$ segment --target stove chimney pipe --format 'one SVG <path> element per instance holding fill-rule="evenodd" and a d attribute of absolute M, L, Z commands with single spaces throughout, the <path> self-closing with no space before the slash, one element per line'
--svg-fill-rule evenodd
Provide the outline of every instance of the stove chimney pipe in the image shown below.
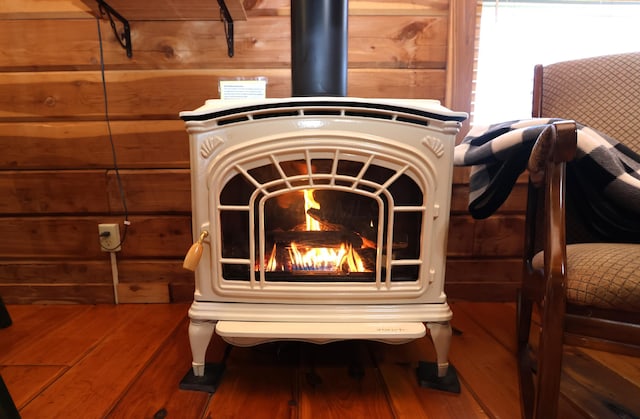
<path fill-rule="evenodd" d="M 296 97 L 305 96 L 347 96 L 347 57 L 348 21 L 348 0 L 291 0 L 291 30 L 292 96 Z"/>

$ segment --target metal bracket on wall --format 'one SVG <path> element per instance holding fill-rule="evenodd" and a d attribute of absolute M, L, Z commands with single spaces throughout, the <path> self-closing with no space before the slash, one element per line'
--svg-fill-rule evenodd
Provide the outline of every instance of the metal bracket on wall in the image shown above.
<path fill-rule="evenodd" d="M 110 22 L 111 27 L 119 43 L 126 51 L 127 57 L 132 58 L 132 46 L 130 28 L 129 22 L 107 3 L 102 0 L 96 0 L 99 6 L 100 13 L 104 15 L 106 14 Z M 119 34 L 114 19 L 115 18 L 123 25 L 123 32 Z"/>
<path fill-rule="evenodd" d="M 224 25 L 225 34 L 227 43 L 228 54 L 229 58 L 234 56 L 234 32 L 233 19 L 226 5 L 224 0 L 217 0 L 220 7 L 220 12 Z"/>

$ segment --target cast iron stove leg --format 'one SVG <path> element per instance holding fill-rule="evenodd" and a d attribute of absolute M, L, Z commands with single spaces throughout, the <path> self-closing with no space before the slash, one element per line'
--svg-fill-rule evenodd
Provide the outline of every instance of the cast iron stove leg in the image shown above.
<path fill-rule="evenodd" d="M 185 376 L 180 383 L 180 389 L 202 391 L 212 393 L 216 391 L 225 368 L 225 362 L 228 355 L 229 349 L 225 352 L 225 357 L 221 363 L 206 363 L 205 358 L 207 349 L 214 332 L 216 323 L 215 321 L 190 319 L 189 336 L 192 354 L 192 369 Z"/>
<path fill-rule="evenodd" d="M 215 321 L 201 320 L 195 320 L 191 319 L 189 327 L 189 336 L 193 360 L 192 361 L 193 372 L 195 376 L 203 376 L 205 371 L 205 357 L 207 349 L 214 332 L 216 323 Z"/>
<path fill-rule="evenodd" d="M 456 393 L 460 393 L 460 386 L 456 371 L 453 366 L 449 364 L 448 357 L 452 335 L 452 329 L 449 322 L 431 322 L 427 323 L 436 353 L 436 363 L 420 361 L 417 370 L 418 381 L 421 386 Z"/>

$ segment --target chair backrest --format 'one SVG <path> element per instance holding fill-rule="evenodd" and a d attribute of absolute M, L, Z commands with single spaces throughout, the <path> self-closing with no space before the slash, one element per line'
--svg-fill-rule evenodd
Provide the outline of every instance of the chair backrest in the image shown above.
<path fill-rule="evenodd" d="M 572 120 L 595 129 L 619 141 L 640 155 L 640 52 L 633 52 L 565 61 L 546 65 L 536 65 L 534 72 L 533 101 L 532 116 L 537 117 L 554 117 Z M 567 204 L 567 239 L 569 243 L 608 241 L 628 241 L 625 235 L 609 223 L 605 223 L 602 217 L 607 220 L 617 220 L 619 214 L 617 209 L 605 204 L 600 196 L 590 196 L 588 205 L 577 199 Z M 580 184 L 579 179 L 573 179 L 573 185 Z M 575 185 L 572 192 L 581 194 L 586 192 L 576 192 Z"/>
<path fill-rule="evenodd" d="M 640 52 L 633 52 L 567 61 L 536 67 L 534 76 L 533 117 L 556 117 L 574 120 L 597 130 L 625 144 L 636 152 L 640 154 Z"/>

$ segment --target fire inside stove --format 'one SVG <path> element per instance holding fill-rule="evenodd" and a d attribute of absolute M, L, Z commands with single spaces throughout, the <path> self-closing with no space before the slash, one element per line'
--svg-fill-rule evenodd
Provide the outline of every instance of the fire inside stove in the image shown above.
<path fill-rule="evenodd" d="M 306 189 L 297 195 L 302 195 L 304 223 L 295 226 L 293 230 L 281 233 L 273 232 L 275 240 L 265 271 L 272 272 L 278 271 L 301 272 L 323 272 L 343 274 L 355 272 L 370 272 L 373 270 L 365 265 L 367 258 L 367 249 L 376 250 L 375 242 L 364 237 L 358 232 L 348 231 L 344 225 L 336 224 L 324 219 L 321 205 L 314 197 L 314 190 Z M 277 201 L 279 205 L 287 206 L 289 199 L 285 198 Z M 359 248 L 354 248 L 354 242 Z M 369 226 L 373 226 L 372 219 Z"/>
<path fill-rule="evenodd" d="M 390 281 L 417 281 L 419 276 L 421 239 L 425 194 L 413 177 L 391 168 L 386 168 L 367 160 L 362 161 L 339 158 L 328 159 L 275 160 L 268 164 L 235 171 L 220 194 L 219 221 L 222 248 L 221 263 L 224 278 L 228 281 L 250 281 L 339 282 L 375 282 L 387 277 L 388 271 Z M 357 158 L 345 153 L 344 157 Z"/>

